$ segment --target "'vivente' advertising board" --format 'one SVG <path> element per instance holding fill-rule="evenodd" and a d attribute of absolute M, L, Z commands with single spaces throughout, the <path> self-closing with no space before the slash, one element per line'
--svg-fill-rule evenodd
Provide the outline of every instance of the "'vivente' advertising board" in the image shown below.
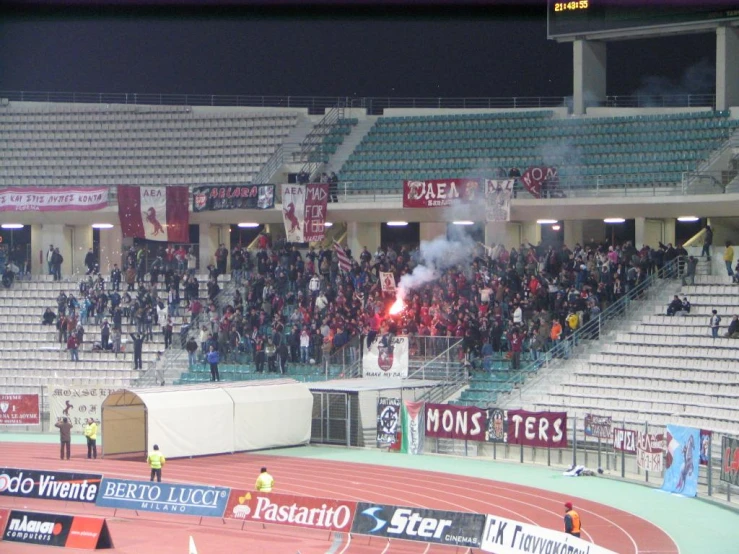
<path fill-rule="evenodd" d="M 91 503 L 95 502 L 102 476 L 97 474 L 90 474 L 8 468 L 1 468 L 0 473 L 0 496 L 5 496 L 29 498 L 70 501 Z"/>

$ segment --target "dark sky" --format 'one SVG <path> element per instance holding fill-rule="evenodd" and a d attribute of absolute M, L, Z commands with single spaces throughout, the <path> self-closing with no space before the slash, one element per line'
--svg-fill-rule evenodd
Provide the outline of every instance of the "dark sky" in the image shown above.
<path fill-rule="evenodd" d="M 0 13 L 0 90 L 278 95 L 421 96 L 570 96 L 572 87 L 572 46 L 546 40 L 546 2 L 538 2 L 525 7 L 500 6 L 430 9 L 376 7 L 360 11 L 338 7 L 279 10 L 272 8 L 185 10 L 178 9 L 93 11 L 7 8 Z M 711 33 L 667 39 L 610 43 L 608 53 L 608 94 L 632 94 L 649 83 L 651 90 L 685 92 L 714 87 L 715 39 Z"/>

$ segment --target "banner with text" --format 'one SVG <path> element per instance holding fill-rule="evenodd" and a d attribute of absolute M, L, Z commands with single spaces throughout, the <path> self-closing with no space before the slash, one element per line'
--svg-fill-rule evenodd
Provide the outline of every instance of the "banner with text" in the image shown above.
<path fill-rule="evenodd" d="M 424 447 L 424 401 L 416 401 L 404 400 L 401 411 L 402 431 L 402 439 L 401 452 L 413 455 L 419 455 L 423 453 Z"/>
<path fill-rule="evenodd" d="M 47 386 L 47 395 L 49 399 L 50 417 L 50 425 L 52 426 L 66 416 L 73 426 L 72 433 L 82 433 L 87 419 L 92 417 L 100 426 L 101 408 L 102 404 L 109 394 L 118 389 L 105 387 L 81 387 Z"/>
<path fill-rule="evenodd" d="M 17 212 L 32 211 L 90 211 L 99 210 L 107 207 L 109 198 L 109 187 L 2 187 L 0 191 L 0 212 L 11 211 Z"/>
<path fill-rule="evenodd" d="M 637 437 L 636 456 L 637 466 L 642 469 L 652 472 L 661 472 L 663 469 L 663 456 L 665 443 L 663 434 L 652 434 L 639 432 Z"/>
<path fill-rule="evenodd" d="M 727 436 L 722 436 L 722 452 L 721 463 L 720 480 L 739 487 L 739 439 Z"/>
<path fill-rule="evenodd" d="M 255 185 L 231 186 L 216 186 L 194 187 L 193 192 L 193 212 L 241 209 L 257 209 L 261 210 L 275 208 L 275 184 Z"/>
<path fill-rule="evenodd" d="M 499 180 L 484 179 L 486 202 L 486 222 L 505 222 L 510 221 L 510 205 L 515 179 Z"/>
<path fill-rule="evenodd" d="M 357 534 L 455 546 L 478 548 L 481 544 L 481 537 L 486 516 L 480 514 L 453 512 L 420 508 L 401 507 L 382 504 L 359 502 L 351 531 Z"/>
<path fill-rule="evenodd" d="M 666 454 L 664 480 L 661 488 L 666 491 L 692 497 L 696 496 L 700 462 L 700 430 L 694 428 L 672 425 L 668 425 L 666 437 Z"/>
<path fill-rule="evenodd" d="M 394 293 L 396 292 L 396 283 L 394 274 L 391 272 L 380 272 L 380 276 L 381 286 L 383 292 Z"/>
<path fill-rule="evenodd" d="M 505 442 L 506 438 L 506 428 L 505 413 L 503 410 L 496 408 L 491 408 L 487 410 L 487 418 L 486 441 L 489 442 Z"/>
<path fill-rule="evenodd" d="M 401 407 L 400 399 L 396 398 L 379 397 L 377 404 L 377 436 L 376 441 L 379 448 L 392 446 L 396 442 L 401 414 Z"/>
<path fill-rule="evenodd" d="M 94 474 L 10 468 L 0 468 L 0 496 L 93 503 L 95 502 L 103 475 Z"/>
<path fill-rule="evenodd" d="M 623 428 L 613 428 L 613 447 L 615 451 L 622 451 L 631 454 L 636 454 L 637 436 L 637 431 Z"/>
<path fill-rule="evenodd" d="M 557 167 L 547 166 L 532 166 L 527 169 L 520 178 L 521 182 L 528 192 L 535 198 L 563 197 L 564 195 L 559 189 L 559 179 Z"/>
<path fill-rule="evenodd" d="M 537 553 L 586 554 L 616 554 L 595 544 L 562 532 L 493 515 L 488 515 L 485 524 L 482 535 L 481 548 L 484 552 L 499 554 L 533 554 Z"/>
<path fill-rule="evenodd" d="M 481 188 L 480 181 L 472 179 L 438 179 L 422 181 L 403 181 L 403 208 L 422 208 L 445 207 L 483 202 L 483 194 Z"/>
<path fill-rule="evenodd" d="M 39 394 L 0 394 L 0 425 L 38 425 L 40 422 Z"/>
<path fill-rule="evenodd" d="M 425 403 L 425 435 L 429 437 L 476 441 L 486 441 L 486 427 L 487 411 L 477 407 L 470 407 L 445 404 L 435 404 Z"/>
<path fill-rule="evenodd" d="M 609 440 L 612 438 L 612 416 L 603 416 L 587 413 L 584 418 L 584 435 L 602 439 Z"/>
<path fill-rule="evenodd" d="M 212 517 L 222 517 L 228 502 L 230 490 L 229 488 L 200 485 L 171 484 L 104 478 L 96 502 L 96 506 L 155 512 L 161 512 Z"/>
<path fill-rule="evenodd" d="M 521 444 L 526 446 L 560 448 L 567 447 L 567 412 L 530 412 L 522 410 L 508 410 L 507 440 L 508 444 Z"/>
<path fill-rule="evenodd" d="M 382 335 L 378 334 L 368 345 L 368 336 L 363 342 L 363 356 L 362 361 L 363 377 L 407 378 L 408 374 L 409 356 L 408 337 L 389 334 Z"/>
<path fill-rule="evenodd" d="M 119 185 L 117 189 L 117 196 L 119 217 L 124 238 L 135 238 L 167 242 L 189 242 L 189 188 L 185 186 L 139 186 Z"/>
<path fill-rule="evenodd" d="M 281 525 L 344 532 L 350 532 L 357 505 L 356 501 L 346 501 L 272 493 L 266 494 L 234 489 L 231 493 L 225 512 L 224 517 L 236 519 Z"/>
<path fill-rule="evenodd" d="M 302 185 L 282 184 L 282 208 L 287 242 L 303 243 L 323 240 L 325 236 L 325 224 L 327 211 L 328 193 L 328 184 L 312 184 Z"/>

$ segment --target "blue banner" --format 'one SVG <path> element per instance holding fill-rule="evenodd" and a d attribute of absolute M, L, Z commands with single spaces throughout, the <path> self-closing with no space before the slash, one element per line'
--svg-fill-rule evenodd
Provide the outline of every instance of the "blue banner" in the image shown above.
<path fill-rule="evenodd" d="M 96 502 L 97 506 L 156 512 L 163 512 L 190 515 L 217 517 L 222 517 L 227 504 L 230 492 L 230 488 L 199 485 L 158 483 L 104 478 Z"/>
<path fill-rule="evenodd" d="M 692 497 L 696 496 L 701 454 L 700 429 L 672 425 L 668 425 L 666 438 L 667 452 L 665 466 L 666 470 L 662 487 L 664 491 Z"/>

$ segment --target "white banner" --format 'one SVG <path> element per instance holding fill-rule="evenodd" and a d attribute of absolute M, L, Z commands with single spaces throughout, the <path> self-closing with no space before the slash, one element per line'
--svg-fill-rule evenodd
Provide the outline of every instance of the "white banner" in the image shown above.
<path fill-rule="evenodd" d="M 408 374 L 409 355 L 408 342 L 408 337 L 402 336 L 394 336 L 390 334 L 382 335 L 378 334 L 368 346 L 366 338 L 363 342 L 363 377 L 370 377 L 406 378 Z"/>
<path fill-rule="evenodd" d="M 384 292 L 396 293 L 396 286 L 395 277 L 392 272 L 380 272 L 380 278 L 382 290 Z"/>
<path fill-rule="evenodd" d="M 542 552 L 546 553 L 587 554 L 617 554 L 612 551 L 596 545 L 595 544 L 562 532 L 496 516 L 488 515 L 483 533 L 481 548 L 484 552 L 488 552 L 496 554 L 532 554 Z"/>
<path fill-rule="evenodd" d="M 0 191 L 0 211 L 86 211 L 99 210 L 108 206 L 109 187 L 3 187 Z"/>
<path fill-rule="evenodd" d="M 484 183 L 485 185 L 486 207 L 486 221 L 491 222 L 501 222 L 510 221 L 510 203 L 515 180 L 511 179 L 503 180 L 492 180 L 486 179 Z"/>
<path fill-rule="evenodd" d="M 121 387 L 109 388 L 104 386 L 96 387 L 69 387 L 48 385 L 47 390 L 47 395 L 50 400 L 50 422 L 52 426 L 63 417 L 67 417 L 73 426 L 72 432 L 81 434 L 87 419 L 91 417 L 100 425 L 101 405 L 110 393 Z"/>
<path fill-rule="evenodd" d="M 665 450 L 665 439 L 663 434 L 650 434 L 639 432 L 638 435 L 636 449 L 636 459 L 638 467 L 647 471 L 656 472 L 661 472 L 663 469 L 663 454 Z"/>
<path fill-rule="evenodd" d="M 306 187 L 302 185 L 298 185 L 282 184 L 282 210 L 287 242 L 295 242 L 300 243 L 305 242 L 305 217 Z"/>

